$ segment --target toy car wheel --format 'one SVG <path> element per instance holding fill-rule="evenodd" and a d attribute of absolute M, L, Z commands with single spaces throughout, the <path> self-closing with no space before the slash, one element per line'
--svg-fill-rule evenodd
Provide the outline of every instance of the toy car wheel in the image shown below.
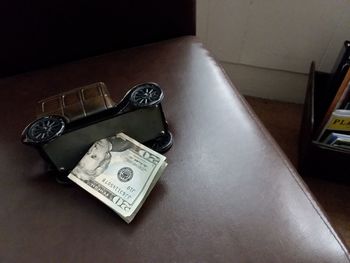
<path fill-rule="evenodd" d="M 143 107 L 152 106 L 157 104 L 160 103 L 163 98 L 163 92 L 161 88 L 157 85 L 153 83 L 146 83 L 138 86 L 134 89 L 130 97 L 130 100 L 132 104 L 136 107 Z"/>
<path fill-rule="evenodd" d="M 47 116 L 39 119 L 33 122 L 28 128 L 26 133 L 28 141 L 34 143 L 45 143 L 61 135 L 64 130 L 65 126 L 65 122 L 63 118 L 58 116 Z"/>
<path fill-rule="evenodd" d="M 168 131 L 166 132 L 160 136 L 146 143 L 146 145 L 155 151 L 162 153 L 166 152 L 172 146 L 173 142 L 173 138 L 172 134 Z"/>

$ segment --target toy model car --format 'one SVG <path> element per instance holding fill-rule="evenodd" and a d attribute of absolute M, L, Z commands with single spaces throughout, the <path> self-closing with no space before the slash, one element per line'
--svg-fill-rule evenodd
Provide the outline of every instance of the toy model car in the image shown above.
<path fill-rule="evenodd" d="M 38 102 L 38 118 L 27 126 L 22 133 L 22 142 L 37 147 L 43 156 L 47 160 L 60 172 L 67 173 L 72 170 L 94 142 L 100 139 L 112 136 L 120 132 L 127 134 L 138 141 L 147 145 L 158 152 L 164 152 L 172 146 L 172 136 L 168 129 L 161 103 L 164 95 L 160 87 L 154 83 L 146 83 L 138 85 L 129 90 L 123 99 L 117 105 L 113 102 L 104 83 L 99 82 L 47 98 Z"/>

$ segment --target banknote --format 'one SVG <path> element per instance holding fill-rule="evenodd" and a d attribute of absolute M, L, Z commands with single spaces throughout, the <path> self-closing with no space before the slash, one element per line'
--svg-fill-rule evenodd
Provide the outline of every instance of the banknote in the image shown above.
<path fill-rule="evenodd" d="M 85 190 L 101 201 L 113 210 L 128 223 L 131 222 L 167 166 L 166 157 L 139 143 L 123 133 L 116 134 L 116 136 L 100 140 L 94 143 L 86 154 L 67 177 Z"/>

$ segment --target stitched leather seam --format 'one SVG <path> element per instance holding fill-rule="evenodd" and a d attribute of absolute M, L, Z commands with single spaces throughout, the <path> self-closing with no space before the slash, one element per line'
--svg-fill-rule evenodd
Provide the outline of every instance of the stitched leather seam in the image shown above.
<path fill-rule="evenodd" d="M 286 159 L 282 151 L 271 136 L 266 130 L 266 128 L 262 125 L 260 120 L 257 118 L 255 114 L 247 103 L 242 97 L 240 93 L 238 92 L 230 79 L 224 70 L 209 53 L 203 46 L 204 45 L 200 44 L 201 48 L 207 55 L 211 60 L 221 71 L 229 85 L 232 87 L 231 89 L 239 99 L 245 108 L 248 112 L 253 121 L 261 128 L 259 132 L 272 144 L 273 148 L 281 159 L 291 174 L 294 180 L 297 184 L 308 200 L 318 215 L 330 232 L 335 239 L 348 260 L 350 263 L 350 256 L 344 244 L 340 240 L 339 236 L 335 232 L 333 228 L 330 227 L 330 223 L 326 217 L 323 213 L 321 214 L 320 208 L 315 199 L 311 197 L 311 190 L 308 194 L 305 190 L 306 185 L 303 185 L 306 183 L 301 182 L 294 170 L 291 167 L 289 163 Z"/>
<path fill-rule="evenodd" d="M 321 210 L 317 202 L 312 196 L 311 190 L 308 192 L 304 189 L 309 186 L 303 185 L 306 183 L 301 182 L 297 175 L 291 167 L 289 163 L 286 159 L 284 155 L 281 151 L 282 151 L 279 147 L 271 136 L 271 135 L 266 132 L 266 128 L 260 123 L 260 121 L 251 110 L 249 105 L 249 109 L 248 111 L 250 116 L 258 125 L 261 128 L 260 133 L 272 144 L 273 148 L 281 158 L 284 164 L 287 168 L 291 174 L 294 180 L 302 191 L 312 206 L 326 226 L 337 242 L 345 254 L 348 260 L 350 261 L 350 256 L 347 250 L 343 246 L 343 244 L 338 236 L 330 226 L 330 222 L 320 210 Z M 247 102 L 246 102 L 240 97 L 240 101 L 244 103 L 245 106 L 247 106 Z"/>

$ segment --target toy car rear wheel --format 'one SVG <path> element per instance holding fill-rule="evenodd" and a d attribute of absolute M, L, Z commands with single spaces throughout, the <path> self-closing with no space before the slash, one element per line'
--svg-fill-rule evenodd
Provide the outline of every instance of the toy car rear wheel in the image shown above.
<path fill-rule="evenodd" d="M 136 107 L 143 107 L 152 106 L 160 103 L 164 96 L 162 90 L 157 84 L 153 83 L 146 83 L 135 87 L 131 94 L 130 99 L 131 103 Z"/>
<path fill-rule="evenodd" d="M 45 116 L 33 122 L 28 128 L 26 132 L 27 138 L 29 142 L 34 143 L 46 143 L 59 136 L 63 133 L 65 126 L 65 122 L 63 118 L 59 116 Z"/>
<path fill-rule="evenodd" d="M 160 152 L 158 153 L 163 153 L 170 149 L 173 143 L 173 137 L 172 135 L 168 130 L 161 135 L 154 139 L 146 143 L 145 145 L 149 147 L 155 151 Z"/>

